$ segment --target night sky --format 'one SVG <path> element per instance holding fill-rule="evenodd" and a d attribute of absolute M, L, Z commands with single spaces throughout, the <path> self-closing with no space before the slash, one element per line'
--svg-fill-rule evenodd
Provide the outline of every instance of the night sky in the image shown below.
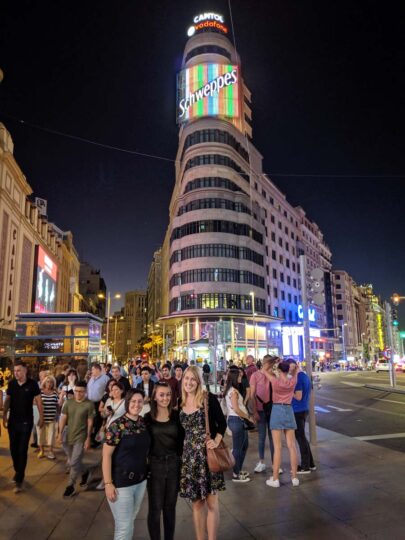
<path fill-rule="evenodd" d="M 43 0 L 39 2 L 4 1 L 0 23 L 0 64 L 5 76 L 0 88 L 0 118 L 11 132 L 15 145 L 15 156 L 36 195 L 47 199 L 49 219 L 65 230 L 71 230 L 81 258 L 100 268 L 112 293 L 144 287 L 153 251 L 161 245 L 168 222 L 168 205 L 174 184 L 174 163 L 178 135 L 175 120 L 175 82 L 192 17 L 203 11 L 221 12 L 230 27 L 228 1 L 105 1 L 67 2 Z M 235 0 L 231 1 L 237 50 L 242 59 L 243 76 L 252 93 L 253 115 L 253 143 L 264 156 L 264 169 L 293 203 L 302 205 L 311 219 L 317 222 L 332 250 L 334 267 L 348 271 L 358 283 L 371 283 L 384 298 L 396 291 L 405 296 L 404 206 L 405 198 L 405 97 L 404 80 L 405 48 L 403 33 L 405 2 L 339 1 Z M 40 129 L 35 126 L 123 149 L 164 157 L 170 160 L 153 159 L 105 148 Z"/>

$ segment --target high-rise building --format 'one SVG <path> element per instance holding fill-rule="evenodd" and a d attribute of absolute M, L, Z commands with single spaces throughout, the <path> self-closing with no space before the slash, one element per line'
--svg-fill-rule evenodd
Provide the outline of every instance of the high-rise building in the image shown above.
<path fill-rule="evenodd" d="M 82 311 L 94 314 L 103 319 L 106 317 L 106 307 L 107 289 L 106 284 L 101 274 L 100 270 L 96 269 L 90 264 L 86 262 L 82 262 L 80 265 L 79 282 L 79 289 L 81 296 L 81 311 Z"/>
<path fill-rule="evenodd" d="M 154 330 L 158 320 L 162 314 L 161 309 L 162 296 L 161 291 L 162 266 L 161 263 L 161 248 L 160 248 L 154 252 L 152 261 L 148 275 L 147 286 L 147 334 L 150 335 Z"/>
<path fill-rule="evenodd" d="M 78 298 L 77 283 L 78 259 L 71 232 L 64 233 L 53 224 L 48 222 L 46 200 L 37 198 L 33 199 L 33 191 L 13 155 L 14 147 L 11 136 L 4 125 L 0 123 L 0 358 L 9 359 L 13 356 L 13 347 L 16 317 L 20 313 L 50 313 L 62 311 L 72 311 L 77 308 Z"/>
<path fill-rule="evenodd" d="M 127 353 L 128 357 L 132 357 L 138 355 L 139 341 L 141 338 L 146 336 L 147 330 L 147 318 L 146 295 L 146 291 L 138 290 L 125 292 L 125 300 L 124 313 L 127 331 L 126 337 L 127 343 Z"/>
<path fill-rule="evenodd" d="M 262 157 L 252 142 L 252 123 L 251 94 L 243 79 L 240 59 L 228 36 L 228 30 L 221 15 L 207 13 L 197 17 L 198 22 L 190 27 L 183 57 L 182 69 L 178 75 L 177 120 L 179 127 L 179 143 L 176 161 L 176 181 L 170 205 L 170 221 L 162 249 L 162 318 L 165 354 L 171 349 L 174 356 L 198 359 L 209 356 L 214 341 L 219 355 L 242 360 L 249 352 L 261 357 L 266 353 L 283 354 L 303 356 L 303 336 L 300 314 L 299 254 L 306 253 L 310 268 L 319 267 L 329 273 L 331 269 L 331 254 L 317 225 L 309 220 L 302 208 L 294 208 L 262 169 Z M 328 342 L 329 336 L 323 337 L 323 328 L 328 328 L 333 316 L 330 301 L 328 306 L 313 309 L 312 347 L 317 350 L 316 339 Z"/>

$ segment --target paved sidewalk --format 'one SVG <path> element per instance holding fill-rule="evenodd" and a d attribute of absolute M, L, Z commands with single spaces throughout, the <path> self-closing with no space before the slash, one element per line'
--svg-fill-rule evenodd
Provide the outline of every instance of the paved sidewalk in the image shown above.
<path fill-rule="evenodd" d="M 288 472 L 281 476 L 282 486 L 278 489 L 268 488 L 265 484 L 266 474 L 253 474 L 250 484 L 237 484 L 227 481 L 227 490 L 220 495 L 221 517 L 219 540 L 274 540 L 281 539 L 312 540 L 344 540 L 349 539 L 404 540 L 405 536 L 405 454 L 318 428 L 318 445 L 314 452 L 317 458 L 318 471 L 303 477 L 299 488 L 292 488 Z M 13 474 L 7 448 L 7 436 L 3 435 L 0 441 L 0 540 L 68 540 L 73 539 L 100 540 L 113 540 L 113 521 L 103 493 L 92 490 L 83 491 L 72 500 L 63 500 L 62 494 L 67 482 L 62 451 L 57 452 L 57 461 L 39 460 L 34 452 L 30 450 L 26 492 L 17 495 L 13 493 L 10 481 Z M 176 540 L 189 540 L 194 538 L 190 505 L 179 499 Z M 135 525 L 134 539 L 148 540 L 146 521 L 147 504 L 145 500 Z M 250 447 L 245 468 L 252 471 L 256 461 L 257 433 L 250 435 Z M 96 465 L 100 458 L 100 451 L 90 451 L 85 460 Z M 284 448 L 284 469 L 288 471 L 287 452 Z"/>

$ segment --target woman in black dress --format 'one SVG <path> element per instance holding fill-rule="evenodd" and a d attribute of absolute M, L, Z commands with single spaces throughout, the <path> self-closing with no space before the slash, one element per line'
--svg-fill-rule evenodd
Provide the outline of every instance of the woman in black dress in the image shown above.
<path fill-rule="evenodd" d="M 226 421 L 216 397 L 212 394 L 204 391 L 203 384 L 199 370 L 196 366 L 190 366 L 185 370 L 182 382 L 182 398 L 180 416 L 180 421 L 185 431 L 180 482 L 180 496 L 192 502 L 193 515 L 196 539 L 204 540 L 208 533 L 208 540 L 216 540 L 219 522 L 219 511 L 218 492 L 226 489 L 223 473 L 211 473 L 208 468 L 206 448 L 216 448 L 224 436 L 226 428 Z M 210 439 L 206 435 L 204 401 L 207 397 L 208 401 L 208 410 L 210 434 Z"/>
<path fill-rule="evenodd" d="M 160 527 L 160 519 L 163 512 L 164 540 L 173 540 L 175 530 L 176 506 L 179 488 L 181 457 L 183 447 L 184 431 L 179 421 L 179 412 L 172 409 L 171 400 L 172 394 L 170 385 L 165 381 L 155 383 L 150 402 L 151 411 L 145 415 L 144 419 L 151 437 L 151 444 L 149 458 L 150 475 L 147 484 L 149 504 L 148 511 L 148 529 L 151 540 L 160 540 L 161 536 Z"/>

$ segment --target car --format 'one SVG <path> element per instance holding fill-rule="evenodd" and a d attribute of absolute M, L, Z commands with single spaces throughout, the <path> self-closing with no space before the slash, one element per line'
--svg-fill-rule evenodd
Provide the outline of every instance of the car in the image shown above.
<path fill-rule="evenodd" d="M 401 372 L 405 372 L 405 360 L 398 360 L 395 365 L 395 370 Z"/>
<path fill-rule="evenodd" d="M 377 361 L 376 364 L 375 368 L 377 373 L 378 373 L 381 371 L 389 372 L 390 368 L 390 365 L 388 360 L 381 360 L 381 359 Z"/>

